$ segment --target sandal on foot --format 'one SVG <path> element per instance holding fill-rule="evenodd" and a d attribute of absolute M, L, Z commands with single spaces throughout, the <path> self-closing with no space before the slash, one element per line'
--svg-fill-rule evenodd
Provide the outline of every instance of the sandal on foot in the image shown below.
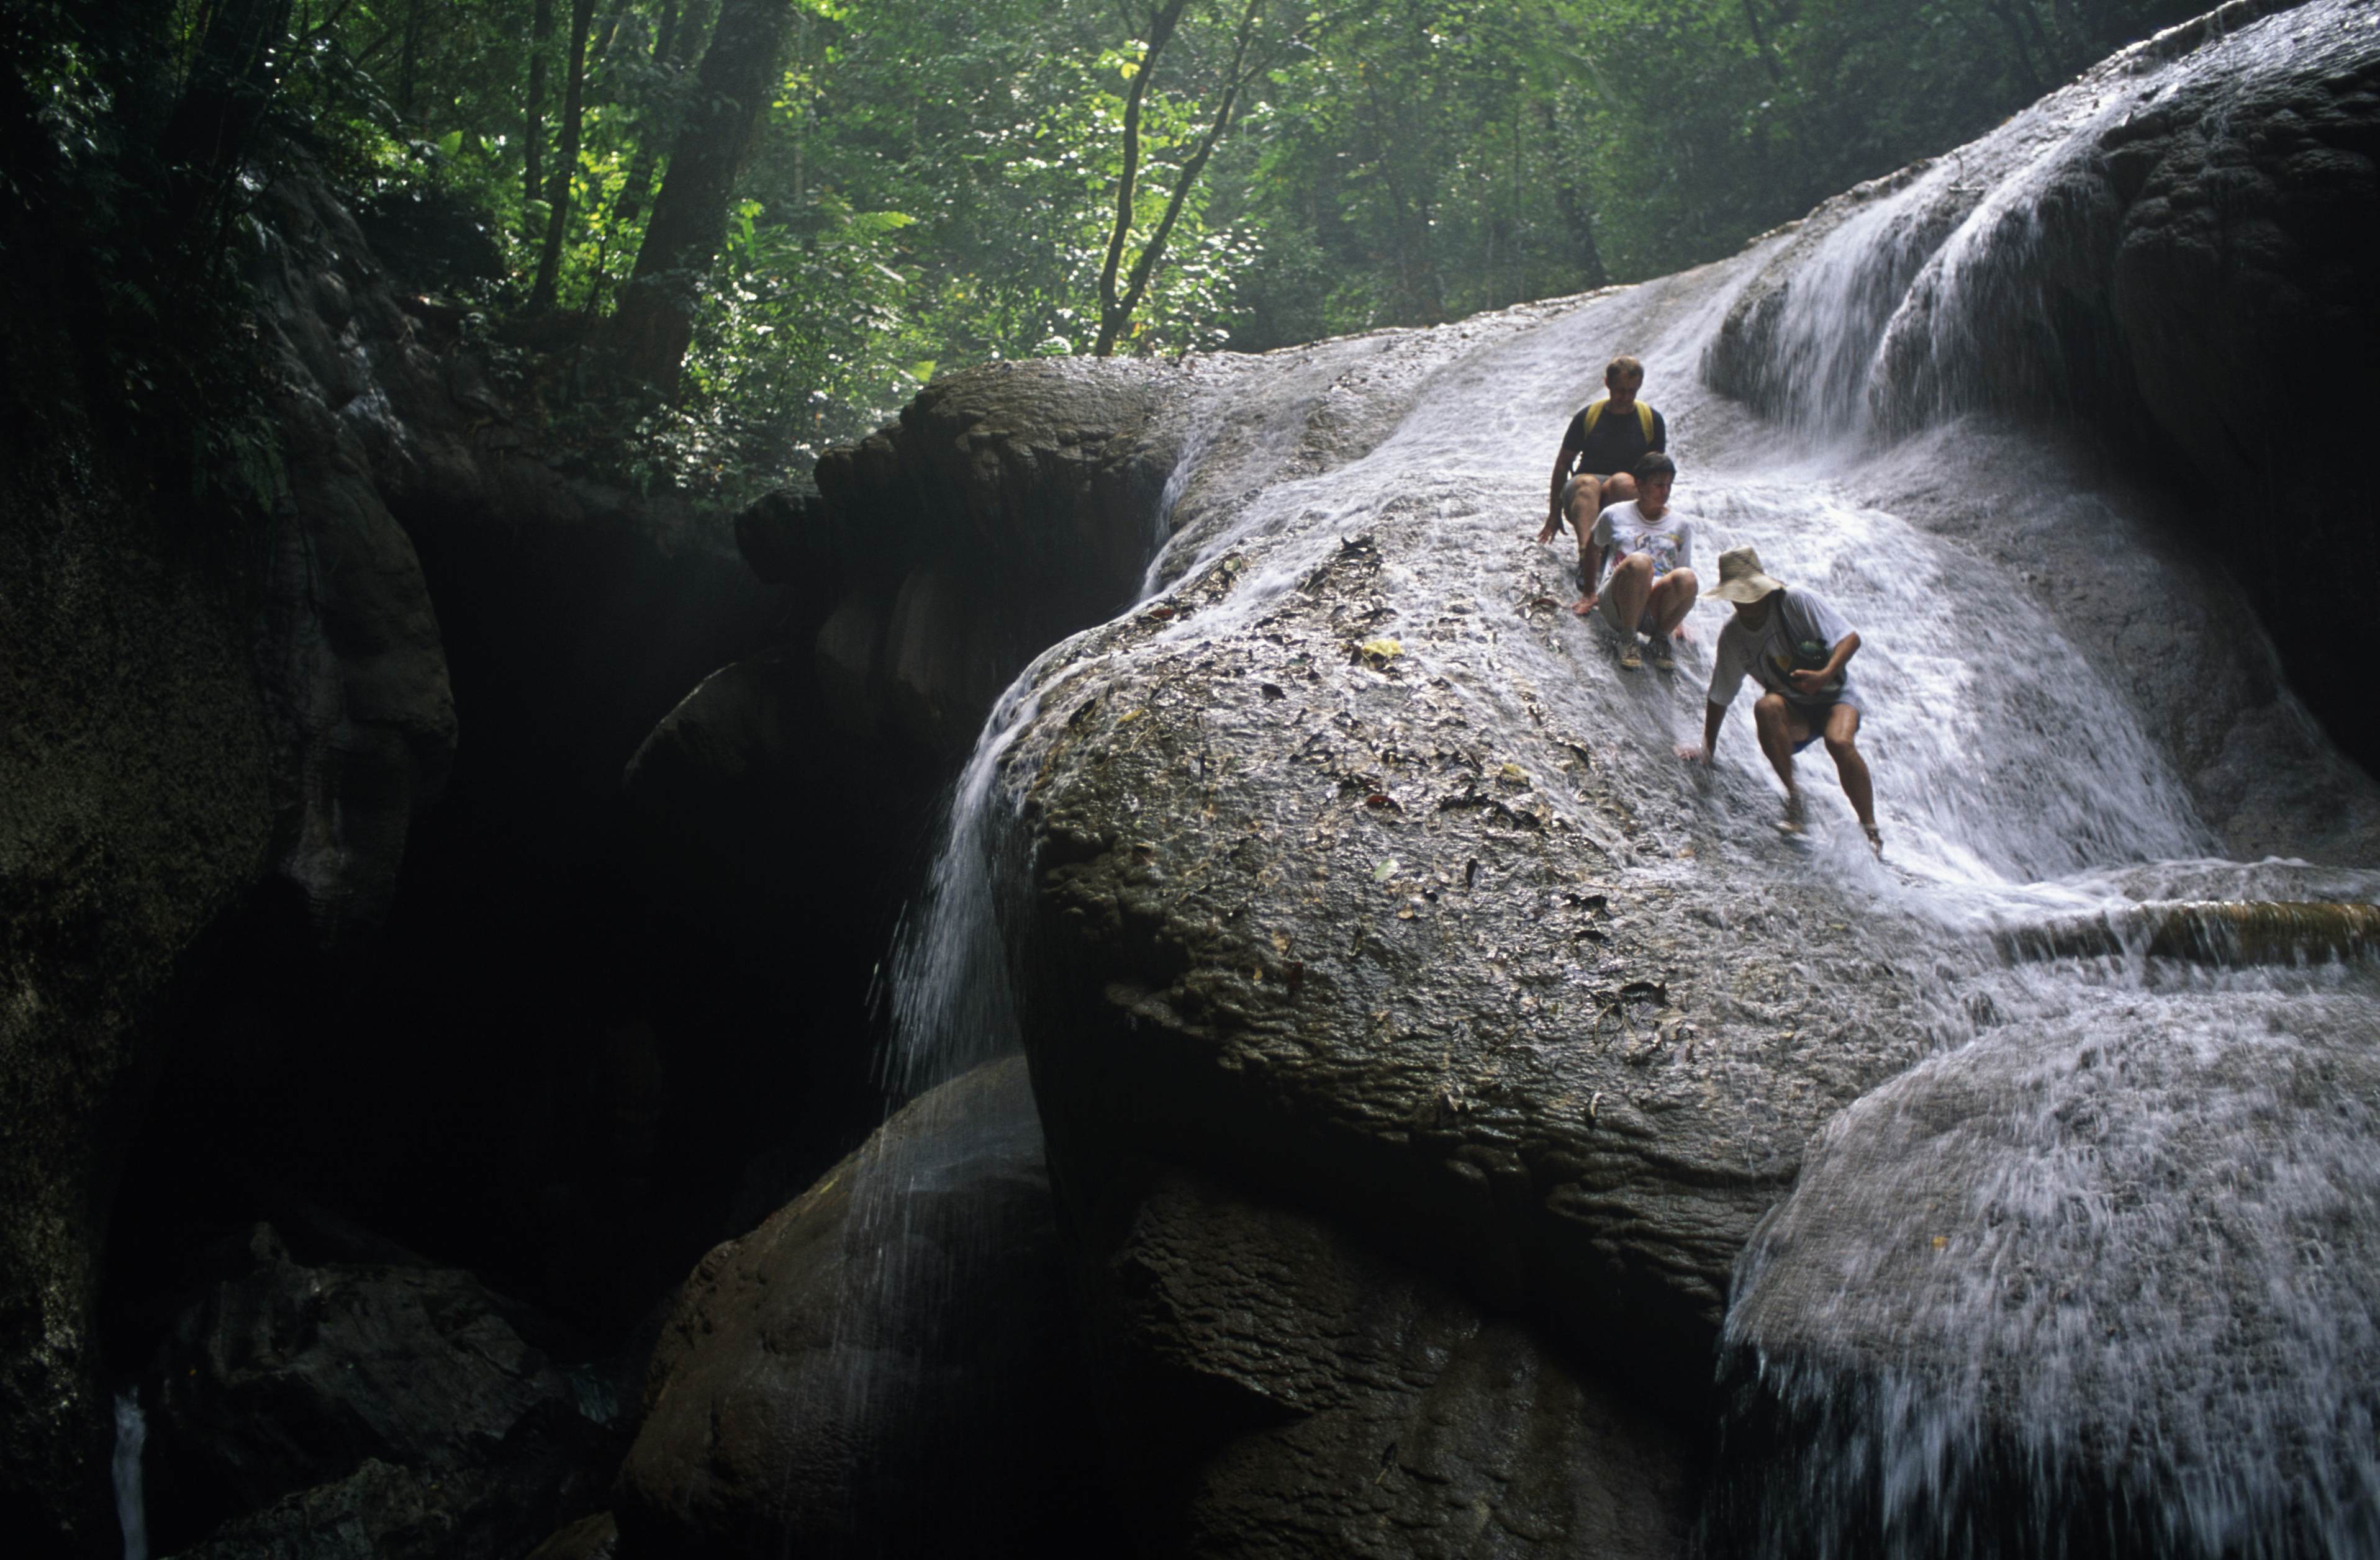
<path fill-rule="evenodd" d="M 1876 824 L 1868 823 L 1862 826 L 1867 840 L 1874 852 L 1880 856 L 1883 847 L 1883 841 L 1879 828 Z"/>
<path fill-rule="evenodd" d="M 1664 672 L 1673 672 L 1677 667 L 1677 661 L 1673 651 L 1666 645 L 1655 647 L 1651 658 L 1651 663 L 1656 670 Z"/>
<path fill-rule="evenodd" d="M 1622 647 L 1617 662 L 1621 669 L 1631 671 L 1641 670 L 1643 662 L 1639 648 L 1633 645 Z"/>

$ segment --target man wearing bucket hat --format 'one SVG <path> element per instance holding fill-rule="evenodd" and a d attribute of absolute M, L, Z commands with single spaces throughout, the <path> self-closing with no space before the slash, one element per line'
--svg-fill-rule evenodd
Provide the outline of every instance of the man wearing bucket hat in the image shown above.
<path fill-rule="evenodd" d="M 1875 818 L 1871 775 L 1854 743 L 1863 709 L 1847 668 L 1861 640 L 1826 599 L 1806 588 L 1791 588 L 1764 573 L 1755 549 L 1742 546 L 1719 554 L 1719 583 L 1701 599 L 1731 602 L 1735 612 L 1717 641 L 1702 745 L 1678 749 L 1688 761 L 1710 762 L 1727 709 L 1748 671 L 1765 690 L 1754 707 L 1759 744 L 1786 788 L 1786 805 L 1779 828 L 1798 834 L 1803 824 L 1803 800 L 1795 780 L 1793 755 L 1822 740 L 1870 844 L 1880 852 L 1882 840 Z"/>

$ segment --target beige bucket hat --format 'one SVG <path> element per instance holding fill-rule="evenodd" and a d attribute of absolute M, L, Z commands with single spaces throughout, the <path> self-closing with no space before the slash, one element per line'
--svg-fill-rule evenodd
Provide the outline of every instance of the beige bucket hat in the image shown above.
<path fill-rule="evenodd" d="M 1719 584 L 1703 595 L 1702 599 L 1746 603 L 1757 601 L 1772 592 L 1785 588 L 1781 582 L 1764 574 L 1755 548 L 1745 546 L 1725 550 L 1718 556 Z"/>

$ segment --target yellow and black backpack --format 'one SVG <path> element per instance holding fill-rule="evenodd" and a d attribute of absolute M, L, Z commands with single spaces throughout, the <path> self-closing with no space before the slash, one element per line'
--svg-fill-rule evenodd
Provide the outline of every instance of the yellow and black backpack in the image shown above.
<path fill-rule="evenodd" d="M 1655 436 L 1655 416 L 1653 408 L 1644 401 L 1640 400 L 1633 404 L 1645 441 L 1649 448 Z M 1594 401 L 1585 409 L 1582 438 L 1591 435 L 1608 405 L 1607 398 Z"/>

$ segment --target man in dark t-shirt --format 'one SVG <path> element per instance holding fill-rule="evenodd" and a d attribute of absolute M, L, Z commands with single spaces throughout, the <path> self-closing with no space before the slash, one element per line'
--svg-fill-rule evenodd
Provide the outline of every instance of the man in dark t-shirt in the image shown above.
<path fill-rule="evenodd" d="M 1583 592 L 1572 610 L 1583 616 L 1593 610 L 1596 582 L 1585 577 L 1585 554 L 1596 517 L 1612 504 L 1633 501 L 1639 495 L 1631 470 L 1646 452 L 1666 451 L 1666 424 L 1659 413 L 1637 399 L 1645 378 L 1642 364 L 1633 357 L 1621 356 L 1611 360 L 1604 376 L 1609 396 L 1579 411 L 1567 426 L 1552 478 L 1548 517 L 1536 538 L 1541 543 L 1552 541 L 1566 518 L 1580 540 Z"/>

